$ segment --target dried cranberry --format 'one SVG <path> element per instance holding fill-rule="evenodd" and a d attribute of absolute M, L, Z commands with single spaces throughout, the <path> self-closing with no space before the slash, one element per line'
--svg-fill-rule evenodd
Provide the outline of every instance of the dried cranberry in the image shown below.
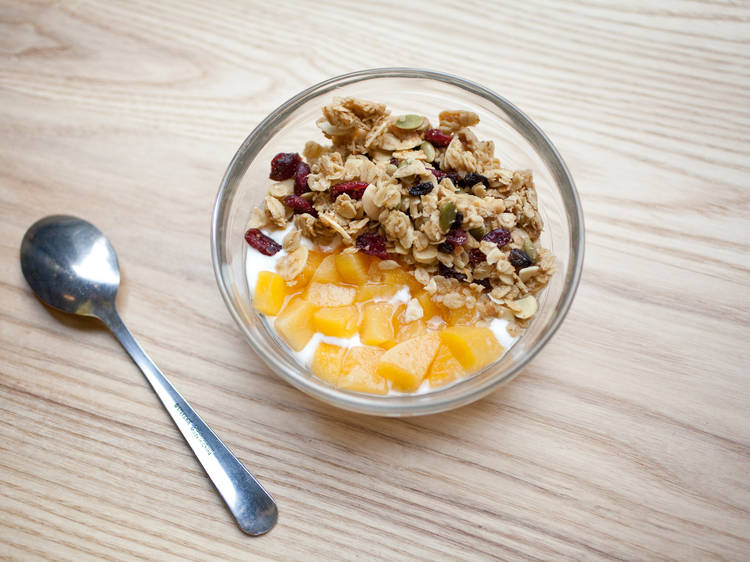
<path fill-rule="evenodd" d="M 271 160 L 271 171 L 269 177 L 273 180 L 280 181 L 288 179 L 295 175 L 297 166 L 301 159 L 298 153 L 279 153 Z"/>
<path fill-rule="evenodd" d="M 489 182 L 488 178 L 480 174 L 473 172 L 471 172 L 459 180 L 459 186 L 463 188 L 469 188 L 481 182 L 487 188 L 489 188 Z"/>
<path fill-rule="evenodd" d="M 443 253 L 450 254 L 455 250 L 454 246 L 446 241 L 441 243 L 437 246 L 438 251 L 442 252 Z"/>
<path fill-rule="evenodd" d="M 366 233 L 359 236 L 356 241 L 356 247 L 364 253 L 378 257 L 382 259 L 388 259 L 388 254 L 386 250 L 386 239 L 382 236 L 376 233 Z"/>
<path fill-rule="evenodd" d="M 499 228 L 486 233 L 482 239 L 483 241 L 487 241 L 495 243 L 498 247 L 502 247 L 506 245 L 510 240 L 511 236 L 509 231 L 503 228 Z"/>
<path fill-rule="evenodd" d="M 294 193 L 299 196 L 306 192 L 310 191 L 308 185 L 308 176 L 311 170 L 308 164 L 302 161 L 300 161 L 297 165 L 295 173 L 294 184 Z"/>
<path fill-rule="evenodd" d="M 446 236 L 445 242 L 451 244 L 455 248 L 459 247 L 466 243 L 468 237 L 464 230 L 458 229 L 452 229 Z"/>
<path fill-rule="evenodd" d="M 265 255 L 270 256 L 281 250 L 282 246 L 268 236 L 264 234 L 258 229 L 253 228 L 246 231 L 245 235 L 245 239 L 249 245 Z"/>
<path fill-rule="evenodd" d="M 460 211 L 456 213 L 456 217 L 451 227 L 451 228 L 456 229 L 460 228 L 462 226 L 463 220 L 463 215 Z"/>
<path fill-rule="evenodd" d="M 450 135 L 443 132 L 439 129 L 427 129 L 424 134 L 424 139 L 432 144 L 436 147 L 447 147 L 450 143 L 453 137 Z"/>
<path fill-rule="evenodd" d="M 470 250 L 469 254 L 470 262 L 473 264 L 477 264 L 486 261 L 486 256 L 479 248 L 475 248 Z"/>
<path fill-rule="evenodd" d="M 410 187 L 408 191 L 410 195 L 415 196 L 421 196 L 430 193 L 434 188 L 434 184 L 428 181 L 416 184 Z"/>
<path fill-rule="evenodd" d="M 453 269 L 448 267 L 441 263 L 439 263 L 438 275 L 448 278 L 458 279 L 456 280 L 460 281 L 466 281 L 467 277 L 465 274 L 458 272 Z"/>
<path fill-rule="evenodd" d="M 290 195 L 284 198 L 284 204 L 292 209 L 296 213 L 307 213 L 317 218 L 318 214 L 311 202 L 297 195 Z"/>
<path fill-rule="evenodd" d="M 518 269 L 520 269 L 531 266 L 533 262 L 529 256 L 522 250 L 518 249 L 512 249 L 509 254 L 509 260 L 512 265 Z"/>
<path fill-rule="evenodd" d="M 362 198 L 364 192 L 369 184 L 367 182 L 353 181 L 340 183 L 331 187 L 331 195 L 334 200 L 343 193 L 346 193 L 352 199 L 358 200 Z"/>
<path fill-rule="evenodd" d="M 443 171 L 436 169 L 431 171 L 436 178 L 439 184 L 443 178 L 449 178 L 456 187 L 459 181 L 459 175 L 455 172 Z"/>

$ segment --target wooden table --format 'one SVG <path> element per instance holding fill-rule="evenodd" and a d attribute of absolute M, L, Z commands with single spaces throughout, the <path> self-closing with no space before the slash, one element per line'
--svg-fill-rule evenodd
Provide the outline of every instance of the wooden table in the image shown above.
<path fill-rule="evenodd" d="M 750 556 L 750 187 L 750 23 L 750 5 L 700 2 L 596 4 L 586 2 L 420 3 L 408 8 L 397 2 L 214 2 L 4 2 L 0 10 L 0 495 L 0 558 L 73 560 L 102 559 L 282 560 L 341 559 L 746 559 Z M 220 176 L 242 139 L 269 111 L 296 92 L 322 79 L 352 70 L 391 65 L 426 67 L 463 75 L 505 95 L 538 122 L 565 156 L 582 196 L 587 228 L 586 266 L 577 299 L 560 332 L 519 379 L 480 402 L 443 415 L 401 420 L 357 416 L 325 406 L 285 384 L 260 362 L 234 326 L 217 290 L 209 258 L 209 219 Z M 126 322 L 167 375 L 279 501 L 280 521 L 270 535 L 252 540 L 240 532 L 140 374 L 112 337 L 97 325 L 49 311 L 30 294 L 17 262 L 22 234 L 33 221 L 52 212 L 85 216 L 108 234 L 118 252 L 124 277 L 119 304 Z"/>

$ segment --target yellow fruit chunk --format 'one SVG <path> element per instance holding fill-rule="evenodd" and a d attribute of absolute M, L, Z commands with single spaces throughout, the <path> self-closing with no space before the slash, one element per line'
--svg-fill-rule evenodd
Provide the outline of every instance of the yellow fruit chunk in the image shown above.
<path fill-rule="evenodd" d="M 357 289 L 357 293 L 355 297 L 355 302 L 363 302 L 375 299 L 388 299 L 394 295 L 399 289 L 397 286 L 378 283 L 367 282 L 363 284 Z"/>
<path fill-rule="evenodd" d="M 418 282 L 414 276 L 406 272 L 404 269 L 396 268 L 396 269 L 384 271 L 383 274 L 384 283 L 399 286 L 407 285 L 410 290 L 413 294 L 423 289 L 422 284 Z"/>
<path fill-rule="evenodd" d="M 348 373 L 341 376 L 338 380 L 337 384 L 340 388 L 359 392 L 375 394 L 388 394 L 388 388 L 386 379 L 374 373 L 369 372 L 360 367 L 356 367 Z"/>
<path fill-rule="evenodd" d="M 339 346 L 321 342 L 316 349 L 312 360 L 311 369 L 314 374 L 325 381 L 335 385 L 340 377 L 343 358 L 346 351 L 346 349 Z"/>
<path fill-rule="evenodd" d="M 364 369 L 367 372 L 375 374 L 376 370 L 377 364 L 384 351 L 379 348 L 363 346 L 356 346 L 349 349 L 344 359 L 341 371 L 345 374 L 356 368 Z"/>
<path fill-rule="evenodd" d="M 325 257 L 320 263 L 316 269 L 310 281 L 311 283 L 315 282 L 320 283 L 335 283 L 342 282 L 335 265 L 335 255 L 332 254 Z"/>
<path fill-rule="evenodd" d="M 464 307 L 456 309 L 449 309 L 444 318 L 449 326 L 472 326 L 478 319 L 478 312 L 474 309 L 468 309 Z"/>
<path fill-rule="evenodd" d="M 258 312 L 271 316 L 277 315 L 283 304 L 286 293 L 286 285 L 284 279 L 279 275 L 273 272 L 267 271 L 260 271 L 258 275 L 253 300 L 253 304 Z"/>
<path fill-rule="evenodd" d="M 299 297 L 292 298 L 276 318 L 274 325 L 277 332 L 289 345 L 293 350 L 298 351 L 304 348 L 314 333 L 312 318 L 316 308 L 306 301 Z"/>
<path fill-rule="evenodd" d="M 490 329 L 485 327 L 459 326 L 453 326 L 439 332 L 440 338 L 465 370 L 470 373 L 478 370 L 493 362 L 502 354 L 503 348 L 499 343 Z"/>
<path fill-rule="evenodd" d="M 440 338 L 435 334 L 429 333 L 400 343 L 390 349 L 383 354 L 377 366 L 377 374 L 391 381 L 394 389 L 409 392 L 416 390 L 420 385 L 427 372 L 440 344 Z"/>
<path fill-rule="evenodd" d="M 335 255 L 335 266 L 338 273 L 344 282 L 360 285 L 368 280 L 368 272 L 370 264 L 369 257 L 365 254 L 359 253 L 343 253 Z"/>
<path fill-rule="evenodd" d="M 323 333 L 324 335 L 342 338 L 348 338 L 354 335 L 357 331 L 359 324 L 359 311 L 355 305 L 335 307 L 324 307 L 317 310 L 313 315 L 313 326 L 315 331 Z"/>
<path fill-rule="evenodd" d="M 424 319 L 427 320 L 431 318 L 436 315 L 442 315 L 441 307 L 431 299 L 430 294 L 425 291 L 420 291 L 415 297 L 421 305 L 424 312 Z"/>
<path fill-rule="evenodd" d="M 385 344 L 390 343 L 394 340 L 393 313 L 393 306 L 388 303 L 366 303 L 363 309 L 363 316 L 360 331 L 360 339 L 362 343 L 366 345 L 381 346 Z"/>
<path fill-rule="evenodd" d="M 406 324 L 399 323 L 397 336 L 396 338 L 399 343 L 419 336 L 425 335 L 427 332 L 426 324 L 422 319 L 418 319 Z"/>
<path fill-rule="evenodd" d="M 305 293 L 305 297 L 309 302 L 318 307 L 325 307 L 346 306 L 352 304 L 357 290 L 353 287 L 339 285 L 332 283 L 320 283 L 313 280 L 308 287 Z"/>
<path fill-rule="evenodd" d="M 305 267 L 302 271 L 293 281 L 288 284 L 289 287 L 296 289 L 302 289 L 309 283 L 312 277 L 325 257 L 325 254 L 319 251 L 313 250 L 309 250 Z"/>
<path fill-rule="evenodd" d="M 427 377 L 430 383 L 431 387 L 435 388 L 452 382 L 462 377 L 465 373 L 461 365 L 453 355 L 445 344 L 441 344 L 437 352 L 428 372 Z"/>

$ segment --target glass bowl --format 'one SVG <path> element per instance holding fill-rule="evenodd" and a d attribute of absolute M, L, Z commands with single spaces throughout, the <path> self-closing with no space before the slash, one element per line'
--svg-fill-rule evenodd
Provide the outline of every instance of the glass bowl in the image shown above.
<path fill-rule="evenodd" d="M 244 141 L 232 160 L 221 182 L 212 217 L 211 245 L 213 264 L 220 291 L 232 316 L 257 354 L 282 378 L 302 391 L 334 406 L 362 413 L 385 416 L 411 416 L 440 412 L 476 401 L 515 376 L 546 344 L 562 322 L 570 306 L 579 282 L 583 262 L 584 234 L 582 211 L 574 183 L 560 155 L 545 134 L 521 111 L 505 99 L 480 85 L 448 74 L 408 68 L 387 68 L 354 72 L 327 80 L 303 91 L 280 106 L 261 122 Z M 532 170 L 538 191 L 540 211 L 546 223 L 541 242 L 556 255 L 558 271 L 538 298 L 539 310 L 523 335 L 499 360 L 480 371 L 452 385 L 420 394 L 371 395 L 338 389 L 316 377 L 291 354 L 253 307 L 245 272 L 247 245 L 243 237 L 253 207 L 261 203 L 269 186 L 270 159 L 279 152 L 301 152 L 307 140 L 326 141 L 315 124 L 322 106 L 329 103 L 334 96 L 354 96 L 387 104 L 394 114 L 417 113 L 428 115 L 433 120 L 442 109 L 472 110 L 482 119 L 475 129 L 479 139 L 492 139 L 495 143 L 497 156 L 506 167 Z"/>

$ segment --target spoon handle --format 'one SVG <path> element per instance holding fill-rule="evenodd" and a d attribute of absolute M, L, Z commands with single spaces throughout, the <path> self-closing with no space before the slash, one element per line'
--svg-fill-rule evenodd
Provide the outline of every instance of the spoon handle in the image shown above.
<path fill-rule="evenodd" d="M 277 507 L 273 499 L 234 455 L 214 433 L 172 385 L 140 346 L 122 321 L 115 308 L 111 307 L 99 317 L 108 327 L 141 370 L 199 461 L 243 531 L 250 535 L 262 535 L 275 525 L 277 518 Z"/>

